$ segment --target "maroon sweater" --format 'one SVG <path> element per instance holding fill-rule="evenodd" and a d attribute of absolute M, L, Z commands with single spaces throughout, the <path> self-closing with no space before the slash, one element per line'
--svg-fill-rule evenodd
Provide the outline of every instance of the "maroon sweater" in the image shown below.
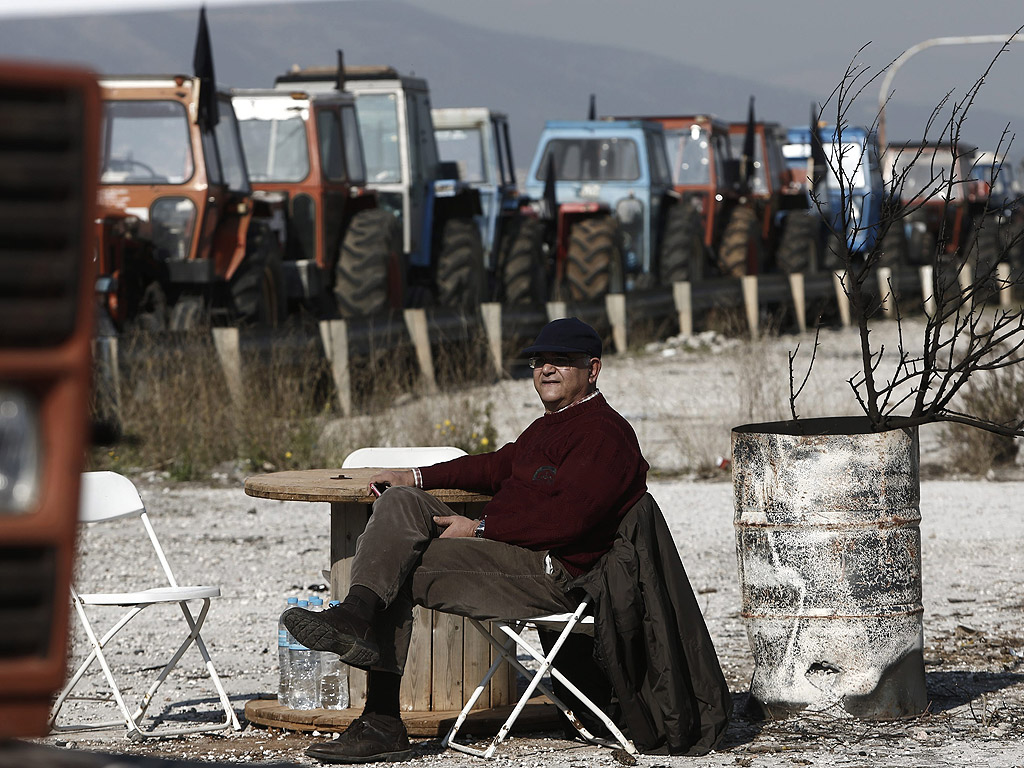
<path fill-rule="evenodd" d="M 633 428 L 598 395 L 586 402 L 537 419 L 517 439 L 493 453 L 469 456 L 421 468 L 424 489 L 453 488 L 493 495 L 485 508 L 485 537 L 534 550 L 550 550 L 574 576 L 586 571 L 611 548 L 620 519 L 646 492 L 646 475 L 649 465 L 643 457 Z"/>

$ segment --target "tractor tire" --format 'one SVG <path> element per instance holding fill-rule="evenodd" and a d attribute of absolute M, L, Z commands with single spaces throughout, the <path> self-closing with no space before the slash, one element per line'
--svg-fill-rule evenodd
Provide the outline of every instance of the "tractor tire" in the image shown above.
<path fill-rule="evenodd" d="M 977 274 L 981 273 L 995 275 L 996 265 L 1000 259 L 1001 247 L 998 223 L 994 216 L 975 222 L 969 243 L 968 254 Z"/>
<path fill-rule="evenodd" d="M 173 331 L 193 331 L 206 326 L 208 322 L 205 300 L 201 297 L 193 295 L 181 295 L 171 308 L 169 320 L 169 328 Z"/>
<path fill-rule="evenodd" d="M 131 323 L 132 327 L 142 332 L 151 333 L 167 330 L 169 319 L 166 294 L 159 282 L 154 281 L 146 285 L 139 303 L 137 312 Z"/>
<path fill-rule="evenodd" d="M 444 226 L 436 274 L 436 294 L 438 304 L 445 307 L 475 310 L 479 305 L 483 289 L 483 248 L 479 229 L 473 220 L 460 218 L 447 221 Z"/>
<path fill-rule="evenodd" d="M 1000 260 L 1006 262 L 1010 265 L 1012 280 L 1017 281 L 1024 278 L 1024 222 L 1011 220 L 1002 225 L 1000 229 Z"/>
<path fill-rule="evenodd" d="M 537 219 L 524 219 L 507 253 L 501 263 L 499 275 L 499 292 L 504 304 L 537 304 L 545 302 L 548 296 L 548 279 L 544 253 L 545 223 Z"/>
<path fill-rule="evenodd" d="M 234 321 L 239 326 L 267 328 L 275 328 L 283 322 L 287 307 L 287 301 L 280 250 L 270 230 L 263 227 L 253 227 L 249 230 L 246 256 L 229 283 Z"/>
<path fill-rule="evenodd" d="M 892 222 L 882 239 L 880 264 L 891 268 L 905 265 L 909 263 L 909 246 L 902 222 L 898 220 Z"/>
<path fill-rule="evenodd" d="M 824 267 L 829 271 L 843 270 L 847 266 L 846 262 L 851 256 L 846 243 L 838 236 L 832 232 L 828 232 L 826 236 L 822 261 Z"/>
<path fill-rule="evenodd" d="M 396 291 L 400 292 L 402 286 L 393 286 L 388 266 L 401 261 L 401 235 L 398 221 L 391 213 L 377 208 L 360 211 L 352 218 L 345 235 L 335 267 L 334 295 L 339 314 L 344 319 L 373 315 L 402 304 L 400 296 L 393 295 Z"/>
<path fill-rule="evenodd" d="M 916 266 L 932 264 L 936 258 L 936 249 L 937 245 L 935 233 L 923 228 L 913 227 L 909 238 L 907 252 L 908 262 Z"/>
<path fill-rule="evenodd" d="M 670 207 L 667 212 L 660 252 L 659 276 L 661 284 L 670 285 L 675 282 L 683 282 L 700 278 L 700 268 L 704 255 L 702 232 L 703 224 L 700 214 L 685 200 Z"/>
<path fill-rule="evenodd" d="M 779 271 L 785 274 L 807 273 L 814 272 L 818 261 L 817 253 L 821 220 L 820 215 L 815 211 L 794 211 L 787 214 L 776 258 L 776 264 Z"/>
<path fill-rule="evenodd" d="M 735 208 L 723 233 L 719 255 L 719 267 L 723 275 L 734 277 L 742 277 L 748 273 L 748 258 L 751 248 L 760 248 L 760 223 L 755 210 L 747 205 L 740 205 Z"/>
<path fill-rule="evenodd" d="M 572 226 L 564 277 L 559 289 L 559 295 L 562 300 L 579 302 L 596 300 L 610 293 L 622 293 L 624 276 L 621 240 L 616 222 L 610 217 L 584 219 Z"/>

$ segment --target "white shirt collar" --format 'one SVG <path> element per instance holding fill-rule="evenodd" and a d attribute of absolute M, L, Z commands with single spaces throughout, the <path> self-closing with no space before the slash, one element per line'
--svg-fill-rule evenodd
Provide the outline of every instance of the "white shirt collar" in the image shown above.
<path fill-rule="evenodd" d="M 560 413 L 570 408 L 584 403 L 592 399 L 599 394 L 599 390 L 595 389 L 595 391 L 581 399 L 553 412 L 545 412 L 544 416 Z"/>

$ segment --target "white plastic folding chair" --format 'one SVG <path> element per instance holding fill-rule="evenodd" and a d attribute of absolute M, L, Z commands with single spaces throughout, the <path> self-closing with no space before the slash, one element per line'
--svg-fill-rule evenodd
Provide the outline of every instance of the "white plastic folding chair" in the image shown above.
<path fill-rule="evenodd" d="M 386 446 L 382 447 L 366 447 L 357 449 L 349 454 L 343 461 L 342 468 L 370 468 L 374 467 L 389 468 L 407 468 L 427 466 L 466 455 L 466 451 L 453 446 Z"/>
<path fill-rule="evenodd" d="M 54 731 L 80 731 L 125 726 L 131 740 L 229 729 L 240 730 L 239 722 L 216 671 L 200 632 L 210 608 L 211 599 L 220 595 L 220 588 L 215 586 L 183 586 L 178 584 L 156 535 L 137 489 L 128 478 L 113 472 L 83 472 L 79 518 L 82 524 L 96 524 L 129 517 L 139 517 L 169 585 L 138 590 L 130 587 L 127 591 L 108 593 L 79 593 L 72 584 L 71 598 L 90 645 L 90 651 L 57 698 L 50 715 L 50 728 Z M 129 709 L 104 652 L 111 640 L 144 610 L 153 606 L 176 604 L 180 608 L 187 630 L 184 638 L 162 668 L 134 711 Z M 199 651 L 224 713 L 224 722 L 178 727 L 161 727 L 156 721 L 144 729 L 142 723 L 157 691 L 191 645 Z M 103 722 L 58 723 L 57 718 L 63 706 L 94 661 L 101 667 L 122 718 Z M 105 633 L 100 636 L 88 612 L 99 613 L 100 606 L 128 608 Z M 203 601 L 198 615 L 194 617 L 188 601 Z"/>
<path fill-rule="evenodd" d="M 489 629 L 486 622 L 470 619 L 471 623 L 497 651 L 498 655 L 442 741 L 442 745 L 471 755 L 488 759 L 493 757 L 498 746 L 507 736 L 531 697 L 538 689 L 559 708 L 586 742 L 614 748 L 620 748 L 632 755 L 638 754 L 636 748 L 601 708 L 553 666 L 558 653 L 571 633 L 578 632 L 593 634 L 593 617 L 587 614 L 591 599 L 587 596 L 573 613 L 556 614 L 515 621 L 491 621 L 493 629 Z M 456 736 L 491 678 L 503 662 L 511 664 L 528 682 L 513 709 L 496 734 L 483 748 L 473 747 L 455 741 Z M 615 741 L 597 737 L 590 732 L 568 706 L 543 680 L 546 674 L 557 680 L 599 719 Z M 530 629 L 546 629 L 560 632 L 547 655 L 525 633 Z M 517 658 L 520 650 L 526 653 L 539 665 L 537 669 L 529 669 Z"/>

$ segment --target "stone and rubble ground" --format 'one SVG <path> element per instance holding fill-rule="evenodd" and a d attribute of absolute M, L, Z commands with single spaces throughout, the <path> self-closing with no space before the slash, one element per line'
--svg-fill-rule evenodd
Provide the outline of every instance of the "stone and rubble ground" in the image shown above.
<path fill-rule="evenodd" d="M 717 456 L 729 456 L 729 426 L 786 417 L 786 350 L 814 340 L 788 336 L 751 345 L 707 337 L 700 343 L 661 343 L 639 353 L 607 358 L 600 385 L 611 403 L 633 422 L 653 469 L 649 486 L 666 516 L 715 643 L 734 698 L 736 714 L 718 751 L 700 758 L 647 755 L 636 759 L 640 766 L 1024 766 L 1024 475 L 1019 464 L 984 480 L 952 477 L 943 466 L 945 439 L 939 425 L 921 430 L 924 651 L 930 705 L 924 715 L 899 721 L 874 722 L 817 714 L 767 722 L 747 717 L 744 701 L 754 665 L 740 613 L 729 469 L 716 469 Z M 203 633 L 239 717 L 246 701 L 276 691 L 276 622 L 286 597 L 319 585 L 328 559 L 328 506 L 260 500 L 243 495 L 241 473 L 229 470 L 202 484 L 171 483 L 157 474 L 127 471 L 139 485 L 169 556 L 184 580 L 222 586 Z M 192 762 L 316 764 L 302 753 L 317 737 L 247 725 L 242 732 L 136 743 L 125 740 L 123 731 L 54 735 L 35 741 L 58 766 L 94 751 L 110 754 L 109 765 L 156 757 Z M 498 752 L 498 764 L 571 768 L 630 763 L 612 751 L 565 740 L 557 732 L 512 737 Z M 857 412 L 843 382 L 857 363 L 854 334 L 848 330 L 824 333 L 816 364 L 818 379 L 809 392 L 806 416 Z M 458 394 L 493 403 L 500 440 L 512 439 L 539 411 L 529 380 L 509 380 Z M 113 551 L 101 551 L 89 532 L 82 537 L 83 577 L 102 590 L 138 568 L 138 550 L 117 532 Z M 169 722 L 212 704 L 195 657 L 159 693 L 156 708 Z M 155 613 L 136 620 L 136 634 L 111 655 L 115 674 L 126 675 L 128 667 L 149 666 L 165 639 L 163 619 Z M 414 764 L 456 768 L 478 764 L 478 759 L 441 749 L 437 739 L 416 741 Z M 0 749 L 0 767 L 28 764 L 10 746 Z M 76 704 L 87 718 L 112 705 L 97 699 Z M 707 458 L 699 477 L 678 472 L 698 455 Z M 103 680 L 98 673 L 87 678 L 84 691 L 100 693 Z M 76 631 L 74 657 L 82 657 L 82 635 Z M 426 408 L 428 402 L 415 400 L 402 408 Z M 444 396 L 428 401 L 443 413 Z"/>

